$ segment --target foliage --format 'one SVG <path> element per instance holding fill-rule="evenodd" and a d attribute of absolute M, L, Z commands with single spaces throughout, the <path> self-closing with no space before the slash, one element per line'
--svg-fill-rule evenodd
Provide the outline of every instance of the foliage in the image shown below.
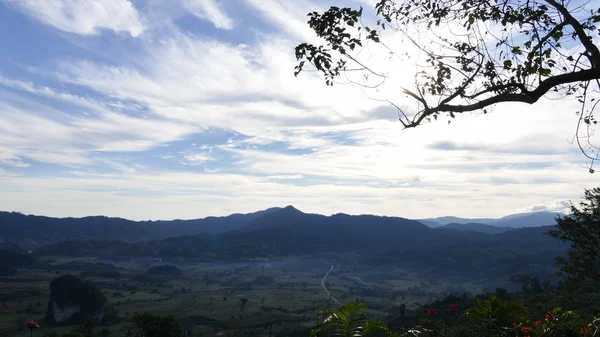
<path fill-rule="evenodd" d="M 13 275 L 17 273 L 17 267 L 29 266 L 35 263 L 35 259 L 24 252 L 13 249 L 0 249 L 0 276 L 4 276 Z"/>
<path fill-rule="evenodd" d="M 134 313 L 133 320 L 138 329 L 137 337 L 188 337 L 187 331 L 183 325 L 174 318 L 169 316 L 163 317 L 147 313 L 140 314 L 138 313 Z"/>
<path fill-rule="evenodd" d="M 367 320 L 368 314 L 366 306 L 362 303 L 356 303 L 352 302 L 339 307 L 323 321 L 323 326 L 312 331 L 311 336 L 341 336 L 390 337 L 394 336 L 413 337 L 419 336 L 424 337 L 442 336 L 447 337 L 473 337 L 512 336 L 523 337 L 527 336 L 546 337 L 570 337 L 591 336 L 600 326 L 600 318 L 585 320 L 572 311 L 564 311 L 560 308 L 555 308 L 545 313 L 544 317 L 531 317 L 523 305 L 517 302 L 504 302 L 496 296 L 492 296 L 485 301 L 478 300 L 475 306 L 460 313 L 457 306 L 453 304 L 449 306 L 447 311 L 451 313 L 452 317 L 448 319 L 440 318 L 438 309 L 430 308 L 421 316 L 420 323 L 411 328 L 399 327 L 390 328 L 385 322 L 380 319 Z"/>
<path fill-rule="evenodd" d="M 498 103 L 515 102 L 534 104 L 544 95 L 551 94 L 555 97 L 576 97 L 581 103 L 579 114 L 581 130 L 588 138 L 594 132 L 590 129 L 596 122 L 593 115 L 596 97 L 590 97 L 600 78 L 600 51 L 592 37 L 599 32 L 595 26 L 600 20 L 600 8 L 595 8 L 592 2 L 577 4 L 553 0 L 537 1 L 510 0 L 496 1 L 472 0 L 379 0 L 375 6 L 376 21 L 369 25 L 365 23 L 370 17 L 361 9 L 333 7 L 322 13 L 314 12 L 308 13 L 308 25 L 325 44 L 302 43 L 296 47 L 295 54 L 298 61 L 295 71 L 296 76 L 309 64 L 324 76 L 327 85 L 332 85 L 342 73 L 349 82 L 366 88 L 379 90 L 388 79 L 388 74 L 382 67 L 390 59 L 402 64 L 413 62 L 417 68 L 413 88 L 401 87 L 402 95 L 417 102 L 417 113 L 410 113 L 390 99 L 385 99 L 398 110 L 399 119 L 405 128 L 415 127 L 444 113 L 453 118 L 460 113 L 484 110 Z M 417 52 L 409 50 L 396 51 L 386 39 L 393 32 Z M 598 148 L 579 142 L 579 126 L 576 133 L 579 146 L 590 159 L 596 160 Z M 379 50 L 387 60 L 375 61 L 372 50 Z M 423 59 L 414 59 L 416 54 L 422 55 Z M 368 53 L 361 53 L 370 45 Z"/>
<path fill-rule="evenodd" d="M 4 261 L 0 261 L 0 276 L 8 276 L 17 274 L 17 269 L 11 266 Z"/>
<path fill-rule="evenodd" d="M 75 329 L 63 336 L 64 337 L 95 337 L 97 336 L 96 329 L 96 323 L 94 319 L 87 318 L 85 319 L 84 319 L 81 325 Z"/>
<path fill-rule="evenodd" d="M 579 208 L 571 203 L 571 214 L 557 219 L 557 228 L 548 231 L 549 235 L 564 242 L 570 243 L 571 245 L 567 253 L 566 257 L 557 257 L 557 262 L 560 267 L 560 273 L 575 279 L 588 279 L 596 282 L 600 281 L 600 188 L 585 189 L 583 200 L 579 203 Z"/>
<path fill-rule="evenodd" d="M 488 329 L 497 329 L 500 327 L 510 326 L 514 322 L 523 322 L 529 320 L 529 316 L 522 304 L 515 302 L 504 302 L 495 296 L 491 296 L 486 302 L 477 301 L 477 305 L 469 310 L 469 319 L 477 324 L 481 324 Z"/>
<path fill-rule="evenodd" d="M 315 337 L 321 335 L 324 333 L 331 334 L 334 336 L 346 337 L 355 336 L 361 336 L 367 325 L 367 306 L 363 303 L 350 302 L 338 308 L 324 319 L 324 326 L 311 332 L 311 337 Z"/>
<path fill-rule="evenodd" d="M 80 306 L 80 312 L 64 323 L 69 323 L 73 321 L 82 321 L 86 315 L 96 315 L 103 309 L 107 299 L 103 292 L 95 285 L 88 281 L 85 281 L 80 278 L 70 274 L 65 274 L 52 280 L 50 284 L 50 298 L 48 310 L 46 316 L 47 321 L 54 324 L 57 323 L 54 318 L 52 305 L 55 304 L 60 308 L 70 305 L 76 305 Z"/>
<path fill-rule="evenodd" d="M 171 265 L 159 265 L 161 266 L 156 266 L 152 267 L 147 270 L 147 274 L 167 276 L 178 277 L 183 275 L 183 270 L 175 266 Z"/>

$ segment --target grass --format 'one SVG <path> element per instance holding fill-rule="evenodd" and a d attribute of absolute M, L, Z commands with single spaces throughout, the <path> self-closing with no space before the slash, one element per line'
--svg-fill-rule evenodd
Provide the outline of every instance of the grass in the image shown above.
<path fill-rule="evenodd" d="M 147 312 L 164 315 L 172 315 L 182 320 L 192 331 L 191 335 L 222 336 L 239 334 L 246 331 L 258 336 L 267 336 L 271 328 L 274 335 L 295 329 L 310 327 L 313 323 L 317 308 L 335 307 L 321 287 L 321 279 L 330 265 L 329 261 L 316 260 L 303 263 L 309 267 L 292 269 L 283 262 L 267 269 L 259 262 L 253 264 L 219 265 L 211 264 L 177 265 L 186 272 L 183 278 L 162 282 L 144 283 L 132 278 L 145 272 L 145 266 L 128 266 L 120 271 L 123 277 L 117 280 L 94 277 L 87 278 L 105 291 L 109 304 L 115 307 L 121 320 L 118 324 L 97 328 L 110 330 L 111 336 L 125 336 L 128 330 L 133 328 L 131 317 L 137 312 Z M 404 291 L 421 283 L 416 274 L 401 270 L 376 270 L 359 266 L 332 272 L 328 278 L 331 293 L 341 302 L 349 302 L 360 298 L 377 311 L 393 310 L 394 305 L 405 304 L 410 308 L 433 299 L 437 294 L 422 296 L 406 293 L 402 296 L 389 296 L 394 292 Z M 22 337 L 29 336 L 29 331 L 17 329 L 15 321 L 21 319 L 42 321 L 47 308 L 50 281 L 58 275 L 43 268 L 19 270 L 18 276 L 0 278 L 0 294 L 17 296 L 0 304 L 0 336 Z M 243 283 L 255 280 L 257 276 L 271 276 L 275 281 L 273 285 L 265 286 L 253 284 L 251 288 L 243 288 Z M 362 287 L 383 289 L 386 295 L 361 296 L 350 291 Z M 73 327 L 51 328 L 42 323 L 44 333 L 56 332 L 60 334 L 70 331 Z M 425 290 L 438 293 L 450 284 L 436 284 L 433 288 Z M 54 264 L 71 262 L 75 259 L 60 258 L 55 260 Z M 207 285 L 203 280 L 207 274 L 215 282 Z M 249 299 L 242 309 L 240 298 Z M 468 284 L 469 290 L 476 290 L 477 284 Z M 69 271 L 75 275 L 79 275 L 79 271 Z"/>

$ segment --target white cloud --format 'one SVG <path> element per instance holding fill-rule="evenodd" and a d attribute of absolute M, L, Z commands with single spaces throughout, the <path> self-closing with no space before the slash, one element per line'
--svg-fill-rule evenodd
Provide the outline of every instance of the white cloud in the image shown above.
<path fill-rule="evenodd" d="M 42 162 L 70 165 L 90 164 L 96 161 L 91 157 L 96 152 L 137 152 L 149 150 L 161 144 L 176 141 L 198 130 L 197 128 L 181 123 L 156 118 L 152 119 L 134 117 L 112 111 L 98 102 L 49 90 L 36 89 L 28 92 L 37 93 L 41 90 L 45 96 L 60 102 L 73 103 L 69 106 L 73 114 L 68 114 L 44 104 L 40 104 L 28 99 L 24 105 L 10 102 L 4 92 L 0 90 L 0 105 L 0 162 L 12 166 L 23 166 L 28 165 L 19 159 L 26 158 Z M 81 109 L 92 108 L 95 114 L 88 115 L 81 113 Z"/>
<path fill-rule="evenodd" d="M 187 0 L 185 3 L 185 7 L 190 11 L 200 18 L 205 19 L 211 22 L 217 28 L 228 30 L 234 29 L 234 24 L 232 19 L 227 16 L 223 9 L 218 2 L 218 0 Z"/>
<path fill-rule="evenodd" d="M 189 165 L 196 165 L 204 163 L 209 161 L 213 161 L 215 159 L 206 153 L 190 153 L 188 154 L 184 154 L 184 159 L 185 159 L 182 163 Z"/>
<path fill-rule="evenodd" d="M 303 0 L 287 1 L 261 0 L 245 0 L 269 22 L 279 29 L 285 32 L 295 40 L 300 39 L 307 40 L 301 42 L 318 41 L 314 33 L 306 23 L 306 16 L 309 12 L 316 11 L 321 11 L 326 8 L 312 2 Z"/>
<path fill-rule="evenodd" d="M 567 144 L 576 123 L 571 114 L 577 102 L 543 100 L 533 106 L 510 104 L 499 106 L 484 117 L 466 113 L 448 125 L 443 121 L 404 131 L 396 120 L 396 112 L 385 104 L 368 99 L 356 87 L 340 85 L 327 88 L 316 72 L 306 72 L 296 79 L 293 75 L 295 44 L 313 37 L 305 22 L 306 12 L 320 9 L 305 1 L 280 2 L 247 0 L 260 16 L 279 27 L 279 33 L 259 33 L 256 44 L 232 43 L 178 31 L 174 25 L 164 30 L 151 30 L 130 49 L 116 55 L 93 59 L 57 59 L 58 69 L 50 67 L 41 80 L 58 79 L 65 85 L 44 85 L 0 76 L 0 119 L 0 166 L 8 172 L 31 160 L 61 164 L 68 173 L 47 178 L 25 176 L 1 179 L 0 204 L 9 209 L 56 216 L 102 214 L 135 218 L 186 218 L 249 211 L 291 203 L 306 211 L 330 214 L 339 212 L 387 214 L 419 218 L 452 214 L 459 216 L 502 216 L 528 205 L 530 210 L 555 207 L 541 204 L 556 199 L 577 198 L 583 189 L 596 181 L 576 164 L 583 160 L 575 147 Z M 389 61 L 379 63 L 374 55 L 372 61 L 393 73 L 386 91 L 379 94 L 402 101 L 397 88 L 411 79 L 412 66 Z M 216 1 L 197 1 L 195 13 L 224 29 L 254 29 L 235 25 Z M 139 165 L 135 158 L 161 146 L 165 147 L 149 155 L 162 164 Z M 87 34 L 96 33 L 99 26 L 94 18 Z M 211 138 L 209 129 L 227 135 Z M 181 15 L 176 8 L 166 16 Z M 392 40 L 392 44 L 401 48 L 402 41 Z"/>
<path fill-rule="evenodd" d="M 137 11 L 130 1 L 124 0 L 5 0 L 6 3 L 43 23 L 64 31 L 78 34 L 89 35 L 94 35 L 99 33 L 99 29 L 108 29 L 118 32 L 122 31 L 127 32 L 135 37 L 141 34 L 144 30 L 144 25 Z"/>
<path fill-rule="evenodd" d="M 327 214 L 342 212 L 353 214 L 382 214 L 416 218 L 449 214 L 460 216 L 501 216 L 511 213 L 521 205 L 540 200 L 540 195 L 562 193 L 571 184 L 541 185 L 528 186 L 525 192 L 516 192 L 514 186 L 499 186 L 486 191 L 477 190 L 486 185 L 469 183 L 451 188 L 437 185 L 429 188 L 414 186 L 381 187 L 364 184 L 340 184 L 336 181 L 301 186 L 237 174 L 215 174 L 147 171 L 131 173 L 126 172 L 108 175 L 82 174 L 50 179 L 39 177 L 0 177 L 0 202 L 5 208 L 30 213 L 58 216 L 81 216 L 93 214 L 101 214 L 138 219 L 157 219 L 192 218 L 236 212 L 250 212 L 274 206 L 294 205 L 305 211 Z"/>
<path fill-rule="evenodd" d="M 230 130 L 251 137 L 241 141 L 233 140 L 217 148 L 234 156 L 230 169 L 251 176 L 301 176 L 306 189 L 315 188 L 324 181 L 335 181 L 343 186 L 381 190 L 389 188 L 408 188 L 415 193 L 429 193 L 425 201 L 412 209 L 422 215 L 434 208 L 440 216 L 452 210 L 442 205 L 448 197 L 469 201 L 473 206 L 465 216 L 486 216 L 492 209 L 505 211 L 494 215 L 503 215 L 526 204 L 532 204 L 548 195 L 543 191 L 567 189 L 577 196 L 590 178 L 574 163 L 579 159 L 577 149 L 566 142 L 573 131 L 572 125 L 565 123 L 564 111 L 571 111 L 575 103 L 571 101 L 542 101 L 534 106 L 511 104 L 500 106 L 486 116 L 462 115 L 450 125 L 435 123 L 412 130 L 402 130 L 399 123 L 390 121 L 394 116 L 369 114 L 382 105 L 362 97 L 354 88 L 342 86 L 325 87 L 320 78 L 310 75 L 296 79 L 290 74 L 294 64 L 290 40 L 275 35 L 252 48 L 182 35 L 161 42 L 159 49 L 149 45 L 147 55 L 139 59 L 139 68 L 109 66 L 87 62 L 62 64 L 61 80 L 85 86 L 104 95 L 122 100 L 139 102 L 162 119 L 179 123 L 189 123 L 198 128 L 207 127 Z M 309 150 L 305 155 L 265 151 L 260 148 L 276 142 L 289 150 L 300 149 Z M 193 152 L 182 162 L 188 164 L 203 164 L 210 158 Z M 386 207 L 370 204 L 355 208 L 372 212 L 383 211 Z M 454 149 L 430 145 L 450 140 L 456 145 Z M 529 192 L 517 195 L 513 192 L 516 186 Z M 272 196 L 282 192 L 259 187 Z M 516 200 L 508 202 L 499 192 Z M 350 202 L 345 196 L 339 203 Z M 500 199 L 503 206 L 496 206 Z"/>
<path fill-rule="evenodd" d="M 569 213 L 570 205 L 568 200 L 556 200 L 548 204 L 536 204 L 523 208 L 518 211 L 526 213 L 533 212 L 540 212 L 544 211 L 548 212 L 552 212 Z"/>

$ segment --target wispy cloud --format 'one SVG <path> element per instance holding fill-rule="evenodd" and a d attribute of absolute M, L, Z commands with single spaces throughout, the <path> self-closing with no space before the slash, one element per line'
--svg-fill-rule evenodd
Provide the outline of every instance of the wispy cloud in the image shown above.
<path fill-rule="evenodd" d="M 209 161 L 213 161 L 215 159 L 206 153 L 190 153 L 188 154 L 184 154 L 184 160 L 182 163 L 189 165 L 196 165 L 204 163 Z"/>
<path fill-rule="evenodd" d="M 576 102 L 542 100 L 534 106 L 500 105 L 484 116 L 464 114 L 450 124 L 434 123 L 412 130 L 402 130 L 393 107 L 371 99 L 355 87 L 343 85 L 327 87 L 315 71 L 293 76 L 294 46 L 301 41 L 317 41 L 306 25 L 306 12 L 326 8 L 326 3 L 306 1 L 162 1 L 142 2 L 88 1 L 9 1 L 9 7 L 57 29 L 78 34 L 78 38 L 48 28 L 43 34 L 58 34 L 73 47 L 55 54 L 50 46 L 41 46 L 44 67 L 28 59 L 22 67 L 0 68 L 0 197 L 3 208 L 52 215 L 104 214 L 135 218 L 184 218 L 252 210 L 291 203 L 307 211 L 326 213 L 376 213 L 419 218 L 451 214 L 462 216 L 499 216 L 519 210 L 553 209 L 553 200 L 575 198 L 594 181 L 578 164 L 581 159 L 576 147 L 569 144 L 574 125 L 563 111 L 574 111 Z M 398 95 L 398 85 L 412 79 L 413 66 L 385 60 L 376 64 L 391 72 L 389 90 L 378 94 L 404 103 L 408 112 L 416 109 Z M 3 53 L 14 59 L 28 51 L 17 46 Z M 362 56 L 376 59 L 377 47 L 367 49 Z M 37 23 L 25 20 L 22 27 L 10 27 L 17 32 Z M 208 26 L 195 17 L 210 21 L 217 29 Z M 121 34 L 101 34 L 104 28 Z M 402 48 L 402 40 L 389 41 Z M 173 8 L 158 15 L 156 10 Z M 122 32 L 138 38 L 127 39 Z"/>
<path fill-rule="evenodd" d="M 234 24 L 232 19 L 228 17 L 224 10 L 220 5 L 217 0 L 186 0 L 185 5 L 186 8 L 195 15 L 201 18 L 209 20 L 217 28 L 229 30 L 234 29 Z"/>
<path fill-rule="evenodd" d="M 43 23 L 54 27 L 60 30 L 72 33 L 88 35 L 94 35 L 99 33 L 101 29 L 108 29 L 118 32 L 126 32 L 135 37 L 141 34 L 144 30 L 144 25 L 135 8 L 129 0 L 54 0 L 50 1 L 38 0 L 3 0 L 9 5 L 38 20 Z"/>

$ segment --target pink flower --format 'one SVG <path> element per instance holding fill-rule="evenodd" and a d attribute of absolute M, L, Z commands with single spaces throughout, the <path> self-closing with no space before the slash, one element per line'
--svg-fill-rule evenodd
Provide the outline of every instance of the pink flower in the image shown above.
<path fill-rule="evenodd" d="M 438 313 L 436 309 L 430 308 L 427 313 L 428 315 L 433 316 L 437 315 Z"/>
<path fill-rule="evenodd" d="M 25 324 L 25 326 L 31 330 L 35 328 L 39 328 L 39 324 L 37 322 L 33 321 L 27 321 Z"/>
<path fill-rule="evenodd" d="M 456 304 L 451 304 L 450 309 L 450 311 L 454 312 L 458 311 L 458 308 Z"/>

